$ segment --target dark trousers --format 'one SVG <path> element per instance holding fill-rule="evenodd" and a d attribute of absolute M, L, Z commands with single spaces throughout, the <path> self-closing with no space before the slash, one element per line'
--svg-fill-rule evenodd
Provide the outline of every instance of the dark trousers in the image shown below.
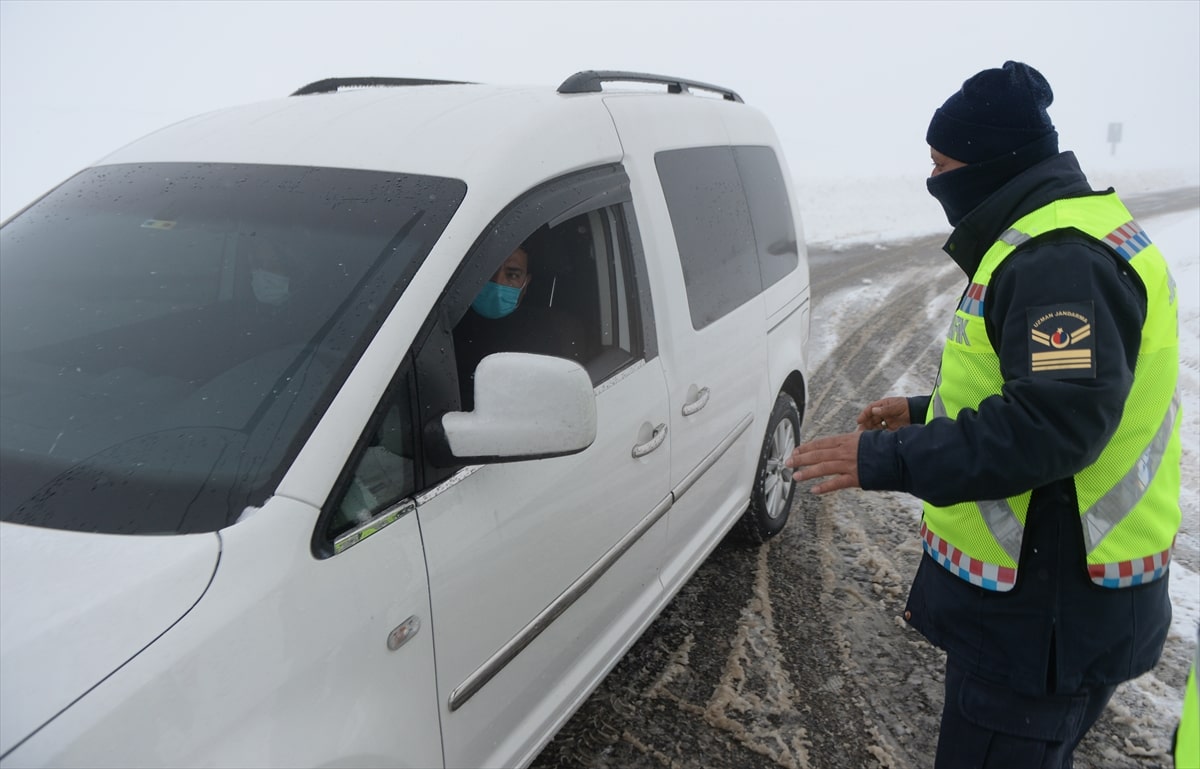
<path fill-rule="evenodd" d="M 934 769 L 1071 769 L 1074 749 L 1101 714 L 1117 686 L 1099 686 L 1067 695 L 1032 696 L 1020 694 L 972 675 L 948 660 L 946 668 L 945 698 Z"/>

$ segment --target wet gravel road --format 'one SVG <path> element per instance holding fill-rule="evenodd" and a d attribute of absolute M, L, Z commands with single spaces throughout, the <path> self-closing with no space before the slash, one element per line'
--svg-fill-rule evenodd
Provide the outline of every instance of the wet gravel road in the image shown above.
<path fill-rule="evenodd" d="M 849 491 L 818 498 L 799 488 L 785 532 L 759 550 L 723 543 L 532 765 L 538 769 L 659 769 L 666 767 L 717 769 L 847 769 L 924 767 L 931 764 L 942 701 L 942 655 L 902 622 L 903 603 L 921 551 L 915 534 L 920 504 L 905 495 Z M 860 406 L 882 395 L 927 391 L 936 372 L 947 305 L 952 307 L 963 285 L 963 274 L 940 251 L 943 236 L 890 244 L 809 250 L 815 304 L 811 379 L 803 434 L 807 438 L 851 429 Z M 1076 755 L 1076 766 L 1133 769 L 1167 768 L 1171 724 L 1158 723 L 1150 703 L 1168 683 L 1183 681 L 1189 652 L 1182 640 L 1172 639 L 1157 671 L 1122 689 Z M 1200 189 L 1192 188 L 1130 199 L 1130 207 L 1138 218 L 1200 207 Z M 1200 570 L 1200 556 L 1193 549 L 1174 556 L 1194 571 Z"/>

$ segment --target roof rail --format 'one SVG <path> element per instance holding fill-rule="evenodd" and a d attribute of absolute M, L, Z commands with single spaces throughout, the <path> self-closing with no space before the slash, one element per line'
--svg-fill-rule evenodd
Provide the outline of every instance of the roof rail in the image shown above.
<path fill-rule="evenodd" d="M 556 90 L 564 94 L 602 92 L 602 83 L 615 81 L 665 84 L 669 93 L 685 93 L 693 88 L 718 94 L 725 100 L 743 103 L 742 98 L 735 92 L 726 88 L 706 83 L 668 76 L 624 71 L 591 70 L 578 72 L 565 80 Z"/>
<path fill-rule="evenodd" d="M 463 84 L 464 81 L 452 81 L 408 78 L 372 77 L 350 77 L 346 78 L 329 78 L 314 82 L 304 86 L 290 95 L 295 96 L 335 92 L 342 88 L 385 86 L 411 86 L 445 84 Z"/>

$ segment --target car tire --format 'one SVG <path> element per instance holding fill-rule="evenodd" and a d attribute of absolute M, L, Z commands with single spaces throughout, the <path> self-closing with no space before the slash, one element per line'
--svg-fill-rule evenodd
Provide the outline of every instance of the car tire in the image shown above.
<path fill-rule="evenodd" d="M 764 438 L 748 507 L 736 526 L 740 538 L 751 544 L 760 544 L 777 535 L 787 522 L 796 485 L 792 477 L 792 470 L 782 465 L 799 442 L 801 417 L 796 403 L 790 395 L 782 392 L 776 399 Z"/>

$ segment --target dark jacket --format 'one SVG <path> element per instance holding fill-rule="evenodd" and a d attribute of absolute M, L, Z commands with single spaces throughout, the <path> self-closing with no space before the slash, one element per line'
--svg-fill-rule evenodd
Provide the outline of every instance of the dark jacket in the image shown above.
<path fill-rule="evenodd" d="M 1097 587 L 1088 577 L 1073 476 L 1096 459 L 1118 425 L 1132 381 L 1146 309 L 1145 289 L 1131 267 L 1108 248 L 1078 232 L 1057 232 L 1021 246 L 992 277 L 985 302 L 985 322 L 1005 380 L 1001 394 L 984 400 L 977 411 L 924 423 L 928 396 L 908 399 L 913 425 L 893 432 L 864 432 L 857 457 L 863 489 L 905 491 L 938 505 L 984 499 L 1001 499 L 1033 489 L 1015 588 L 1003 594 L 972 586 L 923 556 L 909 596 L 906 620 L 968 671 L 1031 695 L 1074 692 L 1084 686 L 1119 683 L 1146 672 L 1158 661 L 1172 614 L 1166 580 L 1119 590 Z M 1019 218 L 1057 199 L 1094 194 L 1072 153 L 1062 153 L 1030 168 L 1000 188 L 959 223 L 944 248 L 970 278 L 997 237 Z M 1033 376 L 1030 369 L 1028 309 L 1084 302 L 1094 304 L 1095 378 L 1053 379 Z M 947 306 L 948 322 L 955 306 Z"/>

